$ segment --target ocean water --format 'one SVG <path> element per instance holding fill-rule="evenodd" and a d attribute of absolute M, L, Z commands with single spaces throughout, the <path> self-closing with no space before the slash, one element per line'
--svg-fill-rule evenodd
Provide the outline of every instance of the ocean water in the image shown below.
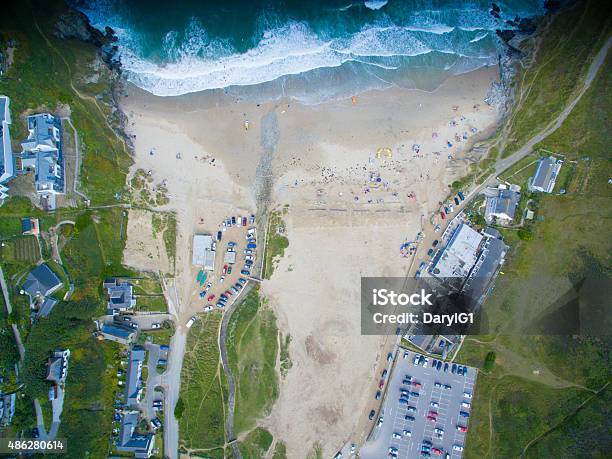
<path fill-rule="evenodd" d="M 432 1 L 368 0 L 202 1 L 192 0 L 177 2 L 154 0 L 80 0 L 73 3 L 89 17 L 93 25 L 101 29 L 108 25 L 116 31 L 124 70 L 130 82 L 156 95 L 172 96 L 219 88 L 238 96 L 264 99 L 290 97 L 309 103 L 350 96 L 371 89 L 395 86 L 433 90 L 451 75 L 463 73 L 497 62 L 499 43 L 494 31 L 499 28 L 510 28 L 504 20 L 543 14 L 542 2 L 519 0 L 496 2 L 501 8 L 501 20 L 490 15 L 491 2 L 485 1 Z"/>

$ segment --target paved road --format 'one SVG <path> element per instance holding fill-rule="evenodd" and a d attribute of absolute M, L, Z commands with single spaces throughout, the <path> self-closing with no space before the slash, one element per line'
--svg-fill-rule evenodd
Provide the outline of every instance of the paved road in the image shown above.
<path fill-rule="evenodd" d="M 598 52 L 590 66 L 586 76 L 582 83 L 582 87 L 573 100 L 567 104 L 563 111 L 543 130 L 530 139 L 524 146 L 508 157 L 498 160 L 495 165 L 495 171 L 493 175 L 468 195 L 471 197 L 475 196 L 485 187 L 491 185 L 500 174 L 525 157 L 532 153 L 534 147 L 558 129 L 564 122 L 585 93 L 590 87 L 603 63 L 604 63 L 612 43 L 612 37 L 610 37 Z"/>
<path fill-rule="evenodd" d="M 181 373 L 182 366 L 188 329 L 180 324 L 171 340 L 168 361 L 168 367 L 161 379 L 161 385 L 164 389 L 165 397 L 165 408 L 164 417 L 165 421 L 164 430 L 164 440 L 165 456 L 170 459 L 176 459 L 178 456 L 178 451 L 179 429 L 178 422 L 174 416 L 174 409 L 180 393 Z"/>
<path fill-rule="evenodd" d="M 10 298 L 8 289 L 5 280 L 3 272 L 0 266 L 0 285 L 2 289 L 4 299 L 6 306 L 9 316 L 12 312 L 12 306 L 10 302 Z M 21 361 L 23 361 L 25 356 L 25 349 L 22 342 L 20 333 L 18 328 L 15 324 L 11 324 Z"/>

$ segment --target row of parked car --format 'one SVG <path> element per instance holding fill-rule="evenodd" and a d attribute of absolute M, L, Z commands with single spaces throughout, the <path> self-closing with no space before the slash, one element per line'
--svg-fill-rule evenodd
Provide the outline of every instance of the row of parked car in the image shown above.
<path fill-rule="evenodd" d="M 459 191 L 456 196 L 453 197 L 448 204 L 443 205 L 443 210 L 440 210 L 440 217 L 444 220 L 448 214 L 454 212 L 454 208 L 453 201 L 457 207 L 458 206 L 459 206 L 461 202 L 465 200 L 465 197 L 462 191 Z"/>

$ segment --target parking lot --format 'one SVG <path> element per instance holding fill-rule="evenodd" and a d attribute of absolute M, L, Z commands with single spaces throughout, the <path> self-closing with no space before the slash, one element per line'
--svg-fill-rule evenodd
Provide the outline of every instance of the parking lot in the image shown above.
<path fill-rule="evenodd" d="M 455 459 L 461 458 L 466 439 L 466 433 L 459 430 L 458 426 L 467 428 L 477 370 L 467 366 L 467 375 L 462 374 L 464 366 L 455 365 L 455 373 L 453 373 L 453 364 L 449 362 L 442 362 L 439 370 L 432 366 L 436 359 L 428 358 L 426 365 L 424 359 L 420 354 L 400 348 L 385 397 L 381 414 L 383 418 L 382 424 L 375 426 L 370 440 L 361 450 L 361 456 L 365 458 L 381 458 L 395 452 L 398 458 L 443 457 Z M 420 364 L 414 365 L 415 356 L 421 356 Z M 462 416 L 459 412 L 464 412 L 468 417 Z M 401 397 L 408 402 L 400 402 Z M 447 363 L 447 371 L 443 371 Z M 402 397 L 402 389 L 406 395 Z"/>

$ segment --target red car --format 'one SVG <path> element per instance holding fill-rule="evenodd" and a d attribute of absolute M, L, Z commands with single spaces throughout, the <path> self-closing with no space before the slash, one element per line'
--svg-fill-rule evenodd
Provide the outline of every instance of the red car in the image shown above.
<path fill-rule="evenodd" d="M 434 411 L 429 411 L 428 415 L 430 416 L 437 417 L 438 413 Z"/>
<path fill-rule="evenodd" d="M 432 422 L 436 422 L 437 418 L 433 416 L 427 416 L 427 420 Z"/>
<path fill-rule="evenodd" d="M 467 432 L 468 428 L 465 426 L 457 425 L 457 430 L 460 432 L 465 432 L 463 433 Z"/>
<path fill-rule="evenodd" d="M 215 296 L 214 294 L 211 294 L 207 299 L 209 302 L 213 300 L 214 300 Z"/>
<path fill-rule="evenodd" d="M 412 382 L 412 386 L 418 389 L 420 389 L 422 387 L 421 383 L 417 382 Z"/>
<path fill-rule="evenodd" d="M 222 273 L 224 276 L 227 273 L 228 265 L 224 265 Z"/>
<path fill-rule="evenodd" d="M 435 454 L 439 456 L 443 455 L 442 454 L 442 451 L 438 448 L 432 448 L 431 452 L 432 451 Z"/>
<path fill-rule="evenodd" d="M 234 295 L 228 290 L 224 292 L 226 296 L 230 297 Z"/>
<path fill-rule="evenodd" d="M 242 219 L 242 226 L 247 226 L 247 219 L 248 218 L 244 217 Z"/>
<path fill-rule="evenodd" d="M 378 384 L 379 389 L 382 389 L 384 385 L 385 381 L 386 380 L 382 379 L 379 382 L 379 386 Z"/>
<path fill-rule="evenodd" d="M 446 217 L 446 214 L 442 211 L 441 210 L 440 215 L 443 221 Z"/>

